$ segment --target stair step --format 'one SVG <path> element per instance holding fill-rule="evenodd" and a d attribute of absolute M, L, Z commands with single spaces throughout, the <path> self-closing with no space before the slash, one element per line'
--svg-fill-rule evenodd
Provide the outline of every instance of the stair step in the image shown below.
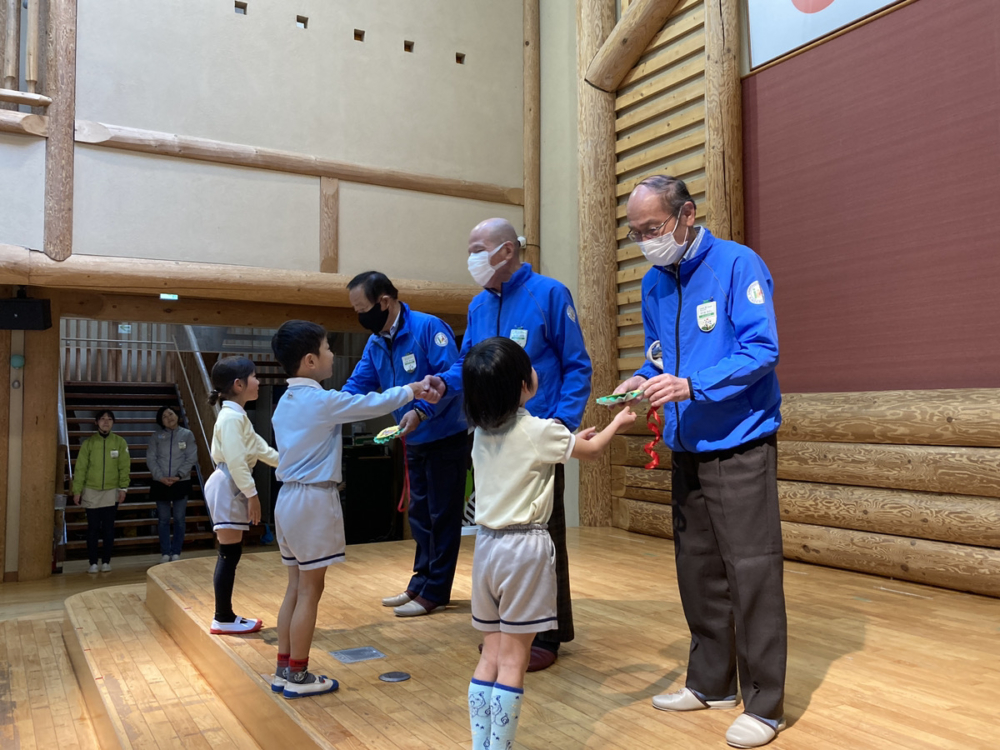
<path fill-rule="evenodd" d="M 147 437 L 153 434 L 152 430 L 145 430 L 143 431 L 115 431 L 115 434 L 125 437 Z M 93 435 L 97 431 L 75 431 L 71 430 L 67 433 L 70 438 L 77 437 L 84 439 Z"/>
<path fill-rule="evenodd" d="M 118 404 L 108 403 L 103 399 L 95 399 L 89 403 L 70 403 L 68 399 L 72 397 L 67 396 L 67 412 L 74 412 L 84 411 L 93 412 L 106 409 L 116 412 L 144 412 L 155 413 L 159 409 L 162 404 Z"/>
<path fill-rule="evenodd" d="M 119 512 L 128 511 L 156 510 L 156 501 L 140 501 L 130 502 L 127 500 L 119 506 Z M 71 515 L 80 515 L 84 514 L 85 510 L 82 506 L 76 506 L 71 504 L 66 507 L 67 518 Z M 199 508 L 205 505 L 204 499 L 189 499 L 186 506 L 189 510 L 195 508 Z"/>
<path fill-rule="evenodd" d="M 109 391 L 102 393 L 83 393 L 74 391 L 65 393 L 67 401 L 75 401 L 84 400 L 109 402 L 109 403 L 142 401 L 170 403 L 176 401 L 176 395 L 171 392 L 141 393 L 120 393 Z"/>
<path fill-rule="evenodd" d="M 147 526 L 158 524 L 158 518 L 154 517 L 131 519 L 115 519 L 115 528 Z M 75 531 L 85 531 L 87 528 L 87 521 L 79 522 L 66 523 L 66 528 L 68 532 Z M 189 516 L 186 516 L 186 523 L 207 523 L 211 521 L 209 516 Z"/>
<path fill-rule="evenodd" d="M 67 391 L 83 391 L 92 389 L 96 389 L 101 392 L 112 390 L 116 391 L 124 389 L 155 392 L 174 392 L 174 384 L 162 383 L 113 382 L 115 381 L 104 382 L 84 381 L 66 381 L 63 388 Z"/>
<path fill-rule="evenodd" d="M 115 424 L 156 424 L 156 419 L 154 415 L 150 417 L 128 417 L 116 418 Z M 93 424 L 95 418 L 91 417 L 67 417 L 66 421 L 70 424 Z"/>
<path fill-rule="evenodd" d="M 145 606 L 145 586 L 141 584 L 97 589 L 67 598 L 63 632 L 69 654 L 103 748 L 156 748 L 171 747 L 255 749 L 260 747 L 212 689 L 188 657 L 156 621 Z"/>
<path fill-rule="evenodd" d="M 159 535 L 146 535 L 148 536 L 124 537 L 116 537 L 114 543 L 115 548 L 122 546 L 133 546 L 145 544 L 155 545 L 159 544 Z M 185 543 L 196 541 L 214 539 L 214 532 L 196 532 L 185 534 Z M 66 545 L 66 550 L 85 549 L 87 544 L 86 540 L 69 540 Z"/>

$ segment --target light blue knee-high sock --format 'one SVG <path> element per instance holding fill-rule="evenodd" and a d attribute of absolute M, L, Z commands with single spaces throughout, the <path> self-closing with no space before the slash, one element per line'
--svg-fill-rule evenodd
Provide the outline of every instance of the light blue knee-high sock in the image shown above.
<path fill-rule="evenodd" d="M 491 717 L 491 701 L 494 683 L 485 682 L 472 678 L 470 682 L 468 693 L 472 742 L 473 750 L 485 750 L 490 748 Z"/>
<path fill-rule="evenodd" d="M 513 745 L 519 719 L 523 694 L 523 689 L 506 686 L 498 682 L 493 687 L 490 713 L 491 725 L 491 739 L 490 750 L 511 750 Z"/>

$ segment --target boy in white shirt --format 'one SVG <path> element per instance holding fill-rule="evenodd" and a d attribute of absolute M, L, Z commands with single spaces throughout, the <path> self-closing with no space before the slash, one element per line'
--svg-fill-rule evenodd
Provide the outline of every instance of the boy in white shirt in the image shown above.
<path fill-rule="evenodd" d="M 436 403 L 439 394 L 430 388 L 428 380 L 365 395 L 323 389 L 321 381 L 333 376 L 333 357 L 324 328 L 308 321 L 292 320 L 282 325 L 272 339 L 272 350 L 289 377 L 289 387 L 277 405 L 272 420 L 279 456 L 276 477 L 283 482 L 274 510 L 275 529 L 282 560 L 288 570 L 288 585 L 278 618 L 278 663 L 271 689 L 289 699 L 330 692 L 339 688 L 336 680 L 308 673 L 308 659 L 327 567 L 345 558 L 345 539 L 341 506 L 337 486 L 341 482 L 342 424 L 382 416 L 396 410 L 416 398 Z"/>
<path fill-rule="evenodd" d="M 555 466 L 572 458 L 595 459 L 606 449 L 615 432 L 635 422 L 636 415 L 626 406 L 601 433 L 590 427 L 574 435 L 557 420 L 532 417 L 523 407 L 538 390 L 538 377 L 525 350 L 511 339 L 496 337 L 477 344 L 466 354 L 462 373 L 467 419 L 476 428 L 472 452 L 476 494 L 476 522 L 479 526 L 473 566 L 472 605 L 473 626 L 485 634 L 482 655 L 469 686 L 470 719 L 474 750 L 492 748 L 499 750 L 512 747 L 519 717 L 524 678 L 535 633 L 557 628 L 555 550 L 545 525 L 552 512 Z"/>

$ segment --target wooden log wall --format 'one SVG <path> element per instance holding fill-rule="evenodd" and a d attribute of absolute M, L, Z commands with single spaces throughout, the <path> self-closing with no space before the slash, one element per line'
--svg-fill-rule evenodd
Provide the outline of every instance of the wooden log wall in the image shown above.
<path fill-rule="evenodd" d="M 784 397 L 778 447 L 778 485 L 786 558 L 1000 597 L 1000 389 L 953 390 L 838 394 L 789 394 Z M 669 451 L 659 447 L 660 465 L 655 471 L 642 468 L 650 459 L 643 449 L 650 438 L 641 419 L 628 433 L 614 438 L 611 451 L 612 465 L 613 524 L 621 529 L 671 538 Z"/>

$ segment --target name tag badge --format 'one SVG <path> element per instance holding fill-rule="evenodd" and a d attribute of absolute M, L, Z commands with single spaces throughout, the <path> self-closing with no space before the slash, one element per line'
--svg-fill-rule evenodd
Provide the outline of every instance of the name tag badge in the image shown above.
<path fill-rule="evenodd" d="M 526 329 L 520 328 L 513 328 L 510 332 L 510 339 L 519 345 L 524 349 L 526 346 L 528 333 Z"/>
<path fill-rule="evenodd" d="M 112 450 L 110 453 L 110 457 L 114 459 L 118 458 L 119 456 L 119 451 L 117 450 Z"/>
<path fill-rule="evenodd" d="M 717 304 L 715 300 L 710 300 L 697 306 L 697 320 L 699 329 L 704 332 L 709 332 L 713 330 L 717 322 Z"/>
<path fill-rule="evenodd" d="M 405 354 L 402 358 L 402 362 L 404 369 L 407 373 L 413 373 L 416 369 L 417 364 L 415 356 L 412 352 L 408 354 Z"/>
<path fill-rule="evenodd" d="M 178 444 L 180 450 L 182 450 L 186 449 L 186 442 L 181 440 Z"/>

